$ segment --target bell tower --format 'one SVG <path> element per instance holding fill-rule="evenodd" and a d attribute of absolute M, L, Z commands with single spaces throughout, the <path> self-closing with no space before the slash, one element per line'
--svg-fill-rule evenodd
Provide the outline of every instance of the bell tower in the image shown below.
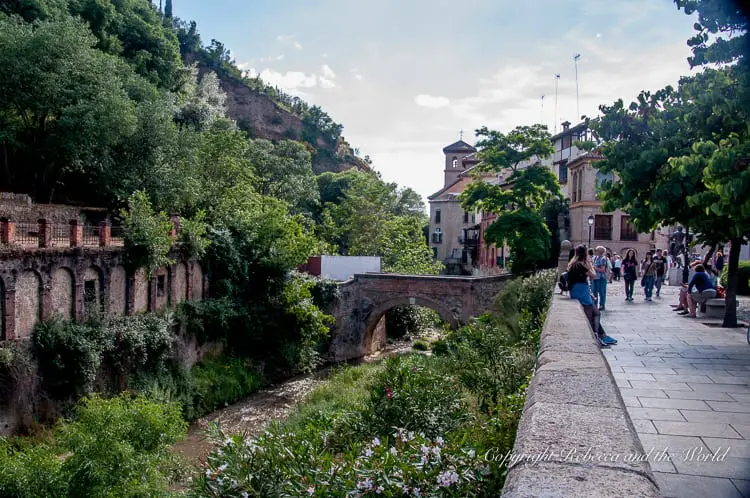
<path fill-rule="evenodd" d="M 471 161 L 464 161 L 471 155 L 477 152 L 476 148 L 467 143 L 462 140 L 463 131 L 460 131 L 460 140 L 442 149 L 445 156 L 445 166 L 444 173 L 445 179 L 444 188 L 456 182 L 462 172 L 466 170 L 469 166 L 464 162 L 470 162 L 471 166 L 479 161 L 472 159 Z"/>

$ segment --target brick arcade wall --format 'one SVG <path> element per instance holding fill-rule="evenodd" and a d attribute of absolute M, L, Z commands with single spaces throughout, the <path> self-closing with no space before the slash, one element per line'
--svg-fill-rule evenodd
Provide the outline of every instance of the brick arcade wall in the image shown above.
<path fill-rule="evenodd" d="M 83 319 L 88 311 L 103 311 L 108 313 L 121 314 L 162 310 L 186 300 L 202 300 L 208 283 L 197 261 L 180 262 L 158 271 L 148 281 L 142 268 L 132 273 L 126 270 L 124 251 L 120 248 L 39 249 L 31 251 L 18 249 L 0 250 L 0 287 L 3 310 L 0 326 L 0 340 L 27 339 L 39 321 L 57 315 L 67 319 Z"/>

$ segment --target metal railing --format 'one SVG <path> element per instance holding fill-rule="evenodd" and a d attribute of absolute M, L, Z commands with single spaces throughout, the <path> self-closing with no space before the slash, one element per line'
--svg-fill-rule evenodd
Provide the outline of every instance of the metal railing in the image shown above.
<path fill-rule="evenodd" d="M 124 246 L 124 241 L 125 237 L 124 232 L 124 228 L 121 226 L 112 226 L 110 234 L 110 244 L 114 246 Z"/>
<path fill-rule="evenodd" d="M 16 243 L 25 246 L 38 246 L 39 238 L 39 223 L 17 223 L 16 226 L 15 237 Z"/>
<path fill-rule="evenodd" d="M 83 246 L 99 246 L 99 226 L 82 226 L 82 240 L 81 242 Z"/>
<path fill-rule="evenodd" d="M 50 232 L 50 245 L 54 247 L 64 247 L 70 245 L 70 225 L 65 225 L 56 224 L 52 225 L 48 225 L 48 229 Z"/>

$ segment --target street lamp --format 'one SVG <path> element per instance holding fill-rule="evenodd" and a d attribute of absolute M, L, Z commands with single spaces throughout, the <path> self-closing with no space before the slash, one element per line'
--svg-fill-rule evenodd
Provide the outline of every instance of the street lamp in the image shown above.
<path fill-rule="evenodd" d="M 591 231 L 595 220 L 593 215 L 590 215 L 588 218 L 589 232 L 589 237 L 588 246 L 590 249 L 591 245 Z"/>

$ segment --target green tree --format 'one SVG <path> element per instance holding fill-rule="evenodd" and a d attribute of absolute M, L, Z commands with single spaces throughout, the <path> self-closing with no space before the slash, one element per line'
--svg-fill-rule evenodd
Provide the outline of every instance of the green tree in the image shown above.
<path fill-rule="evenodd" d="M 551 155 L 554 151 L 546 125 L 535 124 L 531 126 L 519 126 L 506 134 L 493 130 L 489 130 L 486 126 L 476 130 L 476 135 L 480 138 L 475 145 L 480 149 L 478 157 L 482 160 L 481 167 L 489 171 L 501 171 L 507 169 L 515 172 L 517 168 L 535 163 Z"/>
<path fill-rule="evenodd" d="M 750 150 L 747 124 L 750 120 L 748 63 L 743 51 L 747 44 L 747 18 L 727 2 L 708 0 L 676 0 L 677 6 L 688 14 L 699 13 L 699 21 L 694 27 L 699 33 L 688 41 L 694 52 L 689 61 L 692 66 L 737 62 L 719 69 L 707 69 L 695 76 L 682 78 L 677 89 L 667 87 L 653 93 L 644 91 L 626 108 L 621 99 L 610 106 L 601 106 L 602 117 L 590 121 L 593 130 L 603 141 L 601 149 L 606 158 L 599 165 L 600 170 L 615 173 L 618 179 L 604 195 L 605 209 L 622 208 L 628 210 L 638 230 L 648 231 L 659 225 L 681 224 L 689 226 L 702 242 L 714 246 L 727 240 L 731 242 L 728 266 L 727 303 L 723 326 L 736 327 L 736 290 L 740 247 L 750 234 L 748 192 L 750 188 Z M 730 39 L 711 38 L 718 33 L 730 33 Z"/>
<path fill-rule="evenodd" d="M 289 140 L 284 140 L 275 144 L 265 139 L 258 139 L 250 142 L 247 155 L 253 167 L 255 189 L 262 195 L 271 196 L 286 202 L 292 211 L 296 213 L 310 210 L 316 206 L 319 200 L 318 186 L 312 168 L 311 155 L 301 143 Z"/>
<path fill-rule="evenodd" d="M 553 150 L 549 134 L 543 124 L 516 128 L 506 135 L 498 131 L 488 130 L 485 126 L 477 131 L 477 135 L 485 137 L 476 143 L 480 148 L 479 156 L 483 161 L 480 170 L 500 173 L 506 170 L 512 171 L 504 184 L 490 184 L 477 177 L 459 197 L 465 209 L 479 209 L 484 212 L 497 214 L 497 220 L 486 229 L 484 237 L 487 242 L 499 246 L 509 245 L 512 255 L 512 272 L 517 273 L 527 272 L 546 262 L 550 256 L 552 234 L 546 224 L 544 209 L 545 204 L 561 197 L 559 183 L 549 169 L 540 165 L 539 161 L 552 154 Z"/>
<path fill-rule="evenodd" d="M 1 186 L 6 190 L 31 192 L 39 200 L 50 200 L 71 173 L 85 173 L 91 164 L 106 164 L 123 138 L 136 133 L 136 103 L 129 98 L 124 80 L 130 78 L 127 67 L 115 58 L 93 48 L 96 41 L 83 23 L 68 17 L 60 20 L 39 21 L 29 24 L 0 15 L 0 64 L 4 69 L 0 76 L 0 141 L 3 149 L 4 173 Z"/>
<path fill-rule="evenodd" d="M 172 0 L 166 0 L 164 11 L 164 15 L 167 20 L 171 20 L 173 17 L 173 4 Z"/>

